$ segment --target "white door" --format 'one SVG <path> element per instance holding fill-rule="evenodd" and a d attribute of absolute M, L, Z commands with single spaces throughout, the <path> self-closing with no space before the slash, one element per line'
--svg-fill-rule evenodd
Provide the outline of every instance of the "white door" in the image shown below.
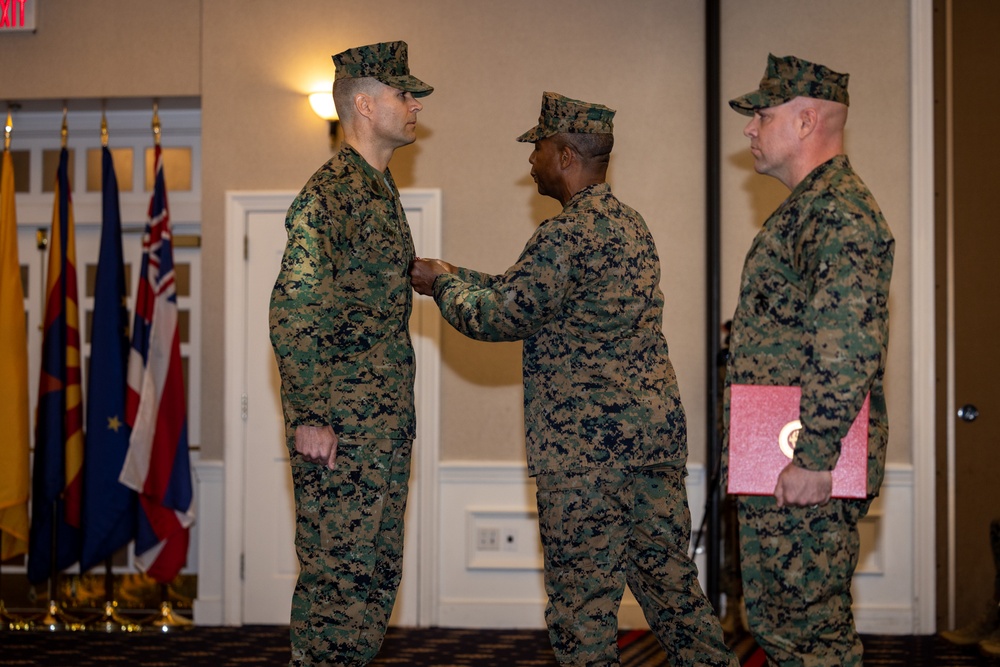
<path fill-rule="evenodd" d="M 251 212 L 247 217 L 247 301 L 245 334 L 247 355 L 246 366 L 245 480 L 243 514 L 244 528 L 243 573 L 244 579 L 243 622 L 247 624 L 288 623 L 291 597 L 298 570 L 294 544 L 294 513 L 292 488 L 280 402 L 280 379 L 269 341 L 268 316 L 269 297 L 277 276 L 286 239 L 283 216 L 280 212 Z"/>
<path fill-rule="evenodd" d="M 245 385 L 243 442 L 239 453 L 227 449 L 226 464 L 242 461 L 242 624 L 287 624 L 298 565 L 294 550 L 294 513 L 292 484 L 284 438 L 284 427 L 280 404 L 280 380 L 269 340 L 268 303 L 286 240 L 283 214 L 296 193 L 270 193 L 268 204 L 255 211 L 251 202 L 245 212 L 242 232 L 246 237 L 244 333 L 245 337 L 245 359 L 241 360 Z M 433 521 L 421 521 L 421 516 L 433 516 L 434 508 L 421 498 L 429 497 L 422 489 L 434 480 L 433 467 L 437 460 L 436 431 L 436 397 L 426 395 L 427 377 L 436 377 L 438 316 L 424 305 L 415 307 L 410 325 L 417 349 L 418 393 L 417 397 L 418 437 L 413 456 L 410 491 L 406 519 L 403 577 L 391 623 L 402 625 L 428 624 L 430 620 L 420 605 L 421 555 L 430 553 L 417 537 L 433 538 Z M 418 253 L 438 250 L 434 232 L 439 226 L 439 194 L 432 192 L 430 209 L 426 192 L 404 193 L 403 197 Z M 226 515 L 236 518 L 231 508 Z"/>

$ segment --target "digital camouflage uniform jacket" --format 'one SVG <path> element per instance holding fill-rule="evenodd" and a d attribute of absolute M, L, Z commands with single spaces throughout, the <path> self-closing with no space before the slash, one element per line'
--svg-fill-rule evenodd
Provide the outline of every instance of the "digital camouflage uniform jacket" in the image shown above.
<path fill-rule="evenodd" d="M 285 218 L 288 240 L 270 304 L 271 339 L 280 371 L 285 422 L 290 433 L 297 425 L 332 425 L 338 437 L 413 439 L 415 432 L 413 392 L 415 370 L 413 349 L 408 329 L 413 298 L 407 270 L 414 256 L 413 242 L 396 187 L 388 170 L 380 174 L 346 143 L 337 154 L 311 177 L 293 202 Z"/>
<path fill-rule="evenodd" d="M 600 467 L 630 468 L 686 459 L 686 425 L 675 376 L 662 330 L 663 296 L 659 286 L 660 272 L 654 241 L 641 215 L 615 198 L 607 183 L 588 187 L 571 197 L 560 214 L 541 223 L 514 266 L 498 277 L 461 268 L 457 275 L 443 274 L 434 281 L 434 297 L 445 319 L 466 336 L 485 341 L 523 341 L 524 408 L 529 473 L 533 474 Z"/>
<path fill-rule="evenodd" d="M 888 295 L 895 241 L 872 194 L 851 167 L 846 156 L 840 155 L 814 169 L 772 214 L 754 240 L 744 263 L 738 304 L 731 332 L 727 384 L 790 385 L 802 387 L 800 432 L 793 459 L 796 465 L 811 470 L 832 470 L 839 458 L 840 442 L 858 414 L 866 394 L 871 391 L 869 430 L 868 495 L 876 496 L 883 477 L 888 428 L 883 384 L 888 338 Z"/>

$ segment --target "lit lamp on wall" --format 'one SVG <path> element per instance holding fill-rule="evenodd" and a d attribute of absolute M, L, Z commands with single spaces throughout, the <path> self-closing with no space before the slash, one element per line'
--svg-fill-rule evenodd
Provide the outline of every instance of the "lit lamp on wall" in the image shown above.
<path fill-rule="evenodd" d="M 337 130 L 339 119 L 331 92 L 328 88 L 326 91 L 314 92 L 309 95 L 309 101 L 315 113 L 321 118 L 329 122 L 329 132 L 331 149 L 335 148 Z"/>

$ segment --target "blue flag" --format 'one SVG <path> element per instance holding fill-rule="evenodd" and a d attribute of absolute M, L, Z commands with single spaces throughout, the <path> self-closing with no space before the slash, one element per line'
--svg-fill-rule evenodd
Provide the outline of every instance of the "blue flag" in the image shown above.
<path fill-rule="evenodd" d="M 102 173 L 103 199 L 101 240 L 95 285 L 87 398 L 87 415 L 84 460 L 81 571 L 85 572 L 112 555 L 133 539 L 135 531 L 137 499 L 135 492 L 119 482 L 118 477 L 128 449 L 130 429 L 126 423 L 125 409 L 129 347 L 125 276 L 118 188 L 110 150 L 105 146 L 102 150 Z"/>

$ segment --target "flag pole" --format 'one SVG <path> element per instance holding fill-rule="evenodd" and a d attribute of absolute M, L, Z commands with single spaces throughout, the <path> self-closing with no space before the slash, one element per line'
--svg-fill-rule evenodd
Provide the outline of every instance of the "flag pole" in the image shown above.
<path fill-rule="evenodd" d="M 104 611 L 98 618 L 87 625 L 86 630 L 110 633 L 119 632 L 140 632 L 142 628 L 141 624 L 132 621 L 120 615 L 117 610 L 118 602 L 114 599 L 113 588 L 112 556 L 105 558 L 105 596 Z"/>
<path fill-rule="evenodd" d="M 123 617 L 117 612 L 118 604 L 114 594 L 113 556 L 109 554 L 104 560 L 104 580 L 105 596 L 104 611 L 98 618 L 87 625 L 87 630 L 110 633 L 117 632 L 141 632 L 141 625 Z M 106 102 L 102 100 L 101 135 L 101 142 L 102 148 L 108 149 L 109 136 L 106 115 Z M 102 230 L 102 234 L 107 233 L 106 229 Z"/>
<path fill-rule="evenodd" d="M 68 141 L 68 124 L 67 120 L 68 112 L 68 103 L 64 101 L 61 130 L 60 134 L 61 136 L 61 147 L 66 149 Z"/>
<path fill-rule="evenodd" d="M 161 598 L 160 611 L 152 617 L 145 621 L 144 624 L 162 633 L 170 632 L 192 628 L 194 623 L 190 620 L 178 614 L 173 610 L 171 602 L 169 600 L 169 586 L 166 582 L 159 585 Z"/>
<path fill-rule="evenodd" d="M 3 576 L 2 567 L 3 563 L 0 559 L 0 631 L 9 630 L 16 630 L 27 629 L 28 626 L 26 621 L 8 612 L 4 603 L 2 580 Z M 4 152 L 10 152 L 11 135 L 13 127 L 12 116 L 12 111 L 17 108 L 15 104 L 8 104 L 7 114 L 4 129 Z"/>
<path fill-rule="evenodd" d="M 48 595 L 48 604 L 46 612 L 35 621 L 35 628 L 39 630 L 54 632 L 69 630 L 70 631 L 82 630 L 83 626 L 78 620 L 66 613 L 56 599 L 54 591 L 58 574 L 57 558 L 58 532 L 57 522 L 58 518 L 58 500 L 53 500 L 52 505 L 52 533 L 50 574 L 47 585 Z"/>
<path fill-rule="evenodd" d="M 48 598 L 48 606 L 46 612 L 34 622 L 34 629 L 53 632 L 64 631 L 76 631 L 84 629 L 84 625 L 76 618 L 66 613 L 57 600 L 55 594 L 55 589 L 59 572 L 57 563 L 58 559 L 58 499 L 52 501 L 52 531 L 50 575 L 47 582 Z"/>
<path fill-rule="evenodd" d="M 2 593 L 2 561 L 0 561 L 0 625 L 0 630 L 13 628 L 16 619 L 9 615 L 5 606 Z M 12 124 L 12 114 L 10 104 L 8 107 L 4 136 L 4 151 L 9 153 L 10 147 Z"/>
<path fill-rule="evenodd" d="M 8 105 L 4 136 L 4 151 L 10 151 L 11 135 L 13 127 L 12 122 L 12 112 L 14 109 L 14 105 Z"/>
<path fill-rule="evenodd" d="M 158 112 L 158 100 L 154 100 L 153 105 L 152 131 L 153 133 L 155 146 L 160 146 L 161 132 L 161 127 Z"/>
<path fill-rule="evenodd" d="M 40 630 L 53 632 L 67 630 L 74 631 L 83 629 L 83 625 L 78 620 L 66 613 L 56 599 L 55 592 L 58 576 L 58 521 L 59 517 L 58 506 L 59 501 L 58 497 L 53 499 L 51 508 L 52 530 L 50 550 L 50 573 L 47 586 L 48 596 L 48 604 L 47 611 L 35 621 L 35 628 Z M 68 140 L 68 103 L 64 100 L 61 130 L 61 147 L 66 149 Z"/>
<path fill-rule="evenodd" d="M 55 600 L 54 588 L 57 588 L 58 566 L 58 529 L 58 500 L 54 500 L 52 504 L 52 537 L 50 559 L 50 575 L 48 583 L 48 597 L 50 601 L 50 610 Z M 68 104 L 64 101 L 60 134 L 61 138 L 61 147 L 66 149 L 68 141 Z M 63 252 L 65 256 L 66 250 L 64 247 Z"/>
<path fill-rule="evenodd" d="M 169 583 L 161 582 L 159 587 L 161 600 L 160 612 L 143 623 L 161 632 L 167 632 L 190 628 L 194 625 L 192 621 L 174 612 L 169 597 Z M 158 112 L 158 100 L 154 98 L 153 105 L 152 129 L 155 146 L 159 147 L 161 138 L 161 127 Z"/>

